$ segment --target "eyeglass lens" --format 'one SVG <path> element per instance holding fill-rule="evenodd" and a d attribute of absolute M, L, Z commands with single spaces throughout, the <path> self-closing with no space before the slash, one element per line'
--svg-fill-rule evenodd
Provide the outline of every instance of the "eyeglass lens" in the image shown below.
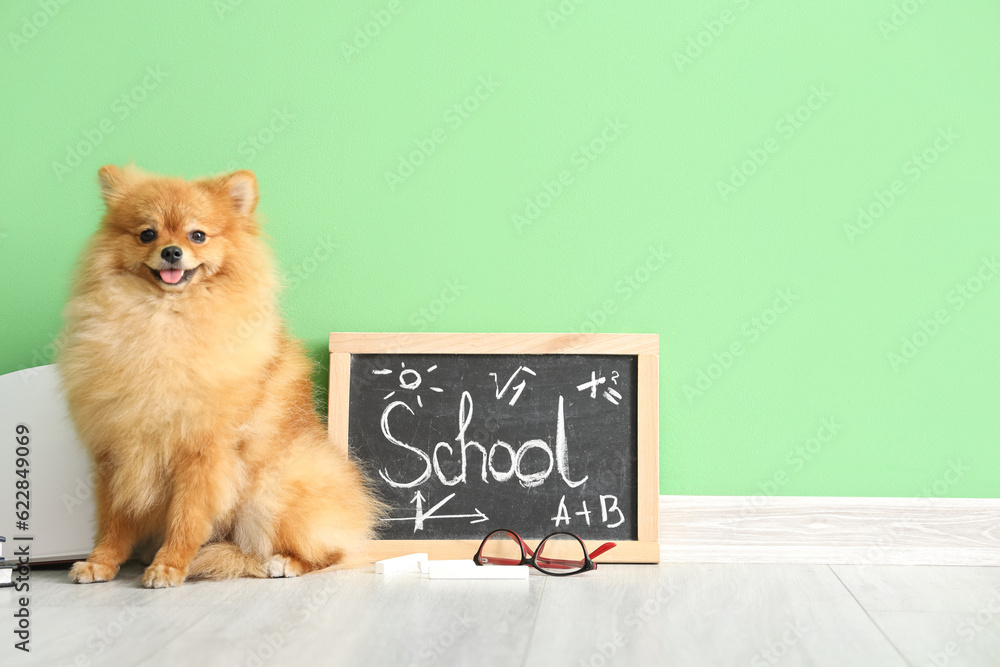
<path fill-rule="evenodd" d="M 583 569 L 586 563 L 586 554 L 583 546 L 580 541 L 573 536 L 562 534 L 557 534 L 549 537 L 541 544 L 535 558 L 535 566 L 543 572 L 557 574 L 566 574 L 575 572 Z"/>
<path fill-rule="evenodd" d="M 508 531 L 496 531 L 489 536 L 483 544 L 480 554 L 480 565 L 517 565 L 521 562 L 522 550 L 520 543 L 516 536 Z"/>

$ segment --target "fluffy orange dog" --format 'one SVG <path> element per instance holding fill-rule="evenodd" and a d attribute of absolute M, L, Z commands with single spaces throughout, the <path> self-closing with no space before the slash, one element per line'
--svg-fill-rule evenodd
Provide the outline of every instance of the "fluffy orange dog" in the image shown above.
<path fill-rule="evenodd" d="M 72 418 L 94 461 L 99 522 L 97 545 L 86 560 L 73 565 L 69 577 L 79 584 L 111 580 L 140 540 L 162 545 L 141 579 L 144 587 L 159 588 L 179 585 L 187 578 L 293 576 L 358 558 L 381 509 L 355 465 L 335 449 L 314 410 L 311 398 L 310 365 L 298 344 L 287 336 L 275 308 L 276 279 L 254 215 L 258 196 L 255 176 L 247 170 L 197 182 L 157 177 L 107 165 L 98 174 L 108 213 L 84 253 L 67 314 L 59 362 Z"/>

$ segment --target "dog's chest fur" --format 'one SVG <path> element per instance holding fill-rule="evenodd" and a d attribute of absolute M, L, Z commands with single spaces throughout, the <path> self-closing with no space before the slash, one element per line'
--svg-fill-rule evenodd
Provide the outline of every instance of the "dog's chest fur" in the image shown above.
<path fill-rule="evenodd" d="M 200 439 L 224 437 L 238 429 L 262 376 L 262 364 L 273 357 L 276 337 L 274 317 L 233 316 L 234 308 L 213 306 L 213 293 L 185 294 L 178 298 L 150 298 L 113 291 L 100 302 L 82 302 L 62 363 L 73 369 L 67 389 L 78 404 L 87 405 L 92 412 L 88 423 L 104 430 L 118 445 L 130 441 L 148 455 L 162 457 L 184 443 L 195 445 Z M 88 441 L 102 441 L 100 433 L 92 433 Z"/>

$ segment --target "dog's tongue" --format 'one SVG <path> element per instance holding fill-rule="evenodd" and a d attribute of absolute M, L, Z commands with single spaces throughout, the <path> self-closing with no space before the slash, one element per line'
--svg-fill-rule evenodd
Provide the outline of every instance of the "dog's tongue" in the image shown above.
<path fill-rule="evenodd" d="M 162 270 L 158 273 L 163 281 L 169 284 L 175 284 L 179 282 L 183 275 L 183 270 L 179 269 L 171 269 L 167 270 Z"/>

